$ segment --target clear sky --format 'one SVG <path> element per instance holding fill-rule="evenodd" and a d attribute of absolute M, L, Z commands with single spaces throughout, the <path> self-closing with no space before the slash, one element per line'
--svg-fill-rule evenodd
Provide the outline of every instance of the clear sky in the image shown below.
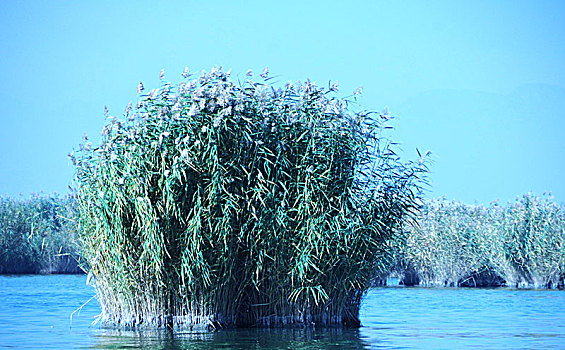
<path fill-rule="evenodd" d="M 470 203 L 487 203 L 493 200 L 510 201 L 522 193 L 551 191 L 559 203 L 565 200 L 565 1 L 276 1 L 26 1 L 2 0 L 0 10 L 0 194 L 16 196 L 33 192 L 66 193 L 74 171 L 66 155 L 79 144 L 85 132 L 96 140 L 105 122 L 103 106 L 108 106 L 111 114 L 121 115 L 129 101 L 135 99 L 139 80 L 148 88 L 157 87 L 159 71 L 165 69 L 165 79 L 177 82 L 186 64 L 195 72 L 219 65 L 243 76 L 247 68 L 259 72 L 266 66 L 282 81 L 310 79 L 322 84 L 338 79 L 343 96 L 363 85 L 362 106 L 378 111 L 387 106 L 395 117 L 393 139 L 402 143 L 404 159 L 416 158 L 415 147 L 433 152 L 428 197 L 444 196 Z"/>

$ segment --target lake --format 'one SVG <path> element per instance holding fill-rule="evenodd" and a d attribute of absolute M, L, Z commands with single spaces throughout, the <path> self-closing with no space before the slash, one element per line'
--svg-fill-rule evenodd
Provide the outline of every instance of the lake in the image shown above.
<path fill-rule="evenodd" d="M 363 303 L 361 314 L 362 327 L 358 329 L 266 329 L 229 330 L 196 333 L 134 332 L 106 330 L 91 325 L 100 310 L 95 298 L 73 315 L 72 325 L 70 315 L 94 296 L 94 290 L 85 284 L 86 275 L 49 275 L 44 276 L 0 276 L 0 348 L 35 349 L 219 349 L 459 349 L 463 348 L 486 349 L 565 349 L 565 292 L 548 290 L 421 288 L 384 287 L 370 290 Z"/>

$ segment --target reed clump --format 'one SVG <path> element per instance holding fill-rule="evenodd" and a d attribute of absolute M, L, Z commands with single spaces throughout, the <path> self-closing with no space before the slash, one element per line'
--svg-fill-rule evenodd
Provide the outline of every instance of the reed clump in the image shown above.
<path fill-rule="evenodd" d="M 69 197 L 31 195 L 29 198 L 20 198 L 0 197 L 0 274 L 70 273 L 78 273 L 82 271 L 79 267 L 79 249 L 72 221 L 74 216 L 72 201 Z"/>
<path fill-rule="evenodd" d="M 405 285 L 489 287 L 502 286 L 521 288 L 563 288 L 565 273 L 565 211 L 562 205 L 558 205 L 548 196 L 541 198 L 531 194 L 527 194 L 502 207 L 496 201 L 487 207 L 438 200 L 426 201 L 415 224 L 404 232 L 405 244 L 399 254 L 397 271 L 401 274 Z"/>
<path fill-rule="evenodd" d="M 129 327 L 257 326 L 328 325 L 359 325 L 358 315 L 361 298 L 379 271 L 384 271 L 390 259 L 389 246 L 402 222 L 417 206 L 419 176 L 426 169 L 422 163 L 402 163 L 382 133 L 387 115 L 351 111 L 352 100 L 336 98 L 337 84 L 324 89 L 309 81 L 277 87 L 271 84 L 267 69 L 258 77 L 246 76 L 243 84 L 231 81 L 229 72 L 214 69 L 191 81 L 189 72 L 183 73 L 184 80 L 176 86 L 163 81 L 160 88 L 145 92 L 140 82 L 139 101 L 133 109 L 131 102 L 122 119 L 113 118 L 103 129 L 101 145 L 93 146 L 86 140 L 73 159 L 77 167 L 77 199 L 82 247 L 101 302 L 103 321 L 108 324 Z"/>
<path fill-rule="evenodd" d="M 532 195 L 525 195 L 500 213 L 499 226 L 504 238 L 504 247 L 509 261 L 515 270 L 514 274 L 505 276 L 510 283 L 518 286 L 527 286 L 553 288 L 559 287 L 563 288 L 565 273 L 565 208 L 552 201 L 550 197 L 542 198 Z"/>

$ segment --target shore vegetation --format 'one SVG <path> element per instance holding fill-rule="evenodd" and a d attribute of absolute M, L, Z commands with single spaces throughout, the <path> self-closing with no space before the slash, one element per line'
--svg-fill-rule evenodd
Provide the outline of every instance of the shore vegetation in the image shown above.
<path fill-rule="evenodd" d="M 505 286 L 517 288 L 563 288 L 565 275 L 565 208 L 553 201 L 549 195 L 541 197 L 527 193 L 512 203 L 502 206 L 495 202 L 488 206 L 470 205 L 453 201 L 438 200 L 426 201 L 416 221 L 404 231 L 403 246 L 397 257 L 397 269 L 404 284 L 411 285 L 486 287 Z"/>
<path fill-rule="evenodd" d="M 73 221 L 75 216 L 73 202 L 70 198 L 53 195 L 49 196 L 33 195 L 28 198 L 20 198 L 0 197 L 0 274 L 68 273 L 80 273 L 79 260 L 80 250 L 76 236 Z"/>

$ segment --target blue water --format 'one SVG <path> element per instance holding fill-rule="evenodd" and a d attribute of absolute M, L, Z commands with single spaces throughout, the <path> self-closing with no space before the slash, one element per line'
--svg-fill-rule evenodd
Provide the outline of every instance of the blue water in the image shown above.
<path fill-rule="evenodd" d="M 235 330 L 196 333 L 132 332 L 105 330 L 91 324 L 100 311 L 95 298 L 74 314 L 71 325 L 70 314 L 94 296 L 93 288 L 85 285 L 86 276 L 0 276 L 0 348 L 29 349 L 214 349 L 457 349 L 565 349 L 565 291 L 490 289 L 377 288 L 370 291 L 364 301 L 361 313 L 362 328 L 318 330 L 309 329 Z"/>

